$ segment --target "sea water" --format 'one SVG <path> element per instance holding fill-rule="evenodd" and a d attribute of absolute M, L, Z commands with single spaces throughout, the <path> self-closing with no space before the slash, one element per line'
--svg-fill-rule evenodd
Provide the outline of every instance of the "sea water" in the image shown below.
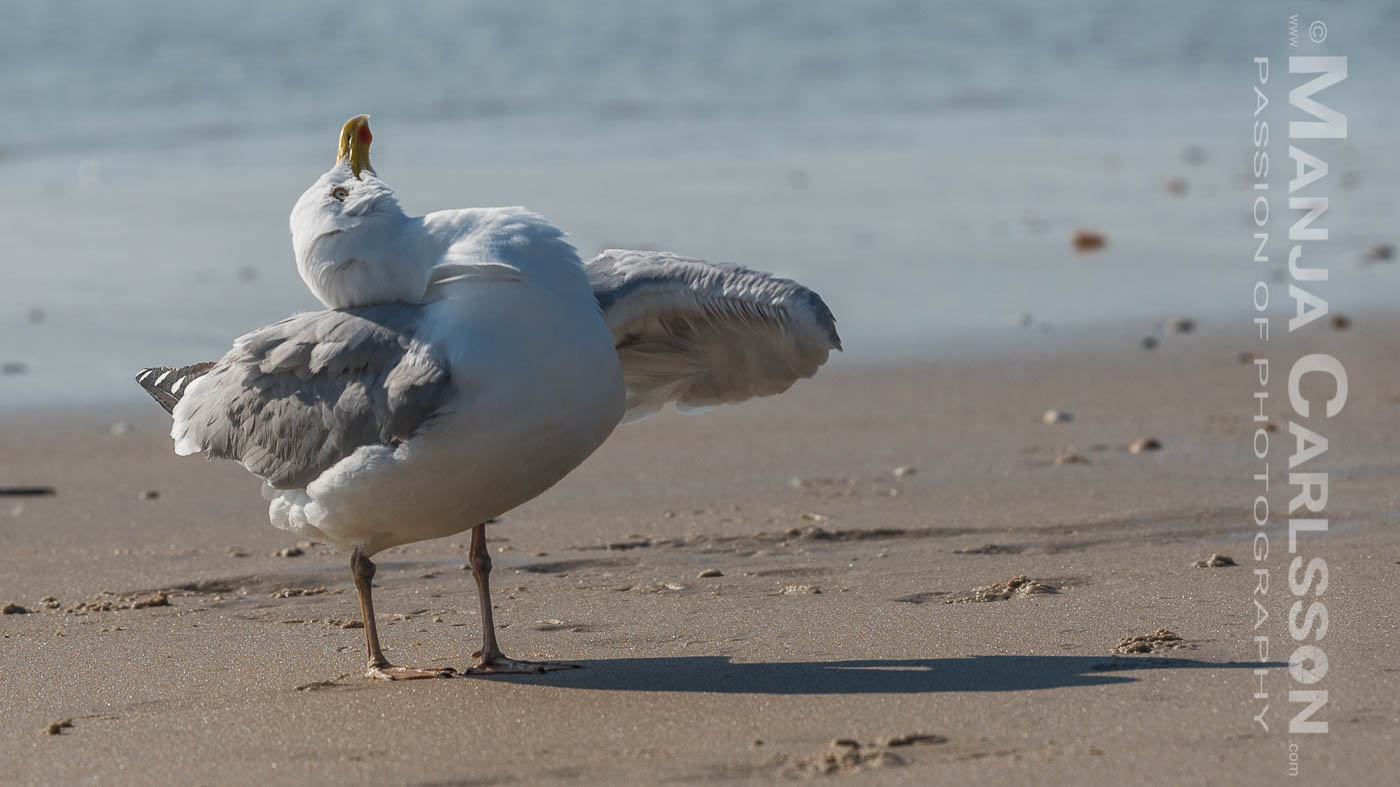
<path fill-rule="evenodd" d="M 1249 283 L 1284 264 L 1250 264 L 1252 57 L 1269 55 L 1283 75 L 1289 12 L 1327 20 L 1333 53 L 1351 56 L 1351 76 L 1327 96 L 1350 116 L 1350 136 L 1332 162 L 1339 189 L 1328 252 L 1359 261 L 1327 285 L 1335 302 L 1355 308 L 1387 305 L 1395 282 L 1388 266 L 1359 263 L 1366 247 L 1394 242 L 1397 160 L 1391 152 L 1400 7 L 1377 3 L 1161 2 L 910 2 L 906 0 L 663 3 L 615 0 L 580 2 L 69 2 L 5 3 L 0 30 L 0 358 L 0 407 L 137 399 L 136 369 L 217 358 L 240 333 L 316 305 L 295 275 L 286 217 L 298 194 L 332 163 L 340 123 L 357 112 L 373 114 L 374 164 L 410 212 L 474 205 L 528 205 L 564 227 L 585 257 L 608 247 L 659 248 L 791 275 L 822 293 L 838 317 L 849 361 L 921 358 L 1041 346 L 1062 335 L 1133 343 L 1173 315 L 1246 327 Z M 1105 234 L 1103 250 L 1077 254 L 1070 239 L 1081 228 Z M 1282 128 L 1286 99 L 1280 87 L 1273 116 Z"/>

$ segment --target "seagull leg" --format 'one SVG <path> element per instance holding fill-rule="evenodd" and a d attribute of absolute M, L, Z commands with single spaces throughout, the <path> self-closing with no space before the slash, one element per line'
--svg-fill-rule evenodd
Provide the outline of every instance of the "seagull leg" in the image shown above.
<path fill-rule="evenodd" d="M 382 653 L 378 637 L 372 599 L 372 580 L 376 572 L 376 565 L 357 546 L 352 553 L 351 567 L 359 598 L 366 638 L 367 678 L 386 680 L 403 680 L 445 677 L 452 677 L 455 671 L 451 668 L 444 668 L 424 670 L 392 666 Z"/>
<path fill-rule="evenodd" d="M 477 585 L 481 611 L 483 634 L 483 648 L 472 656 L 479 658 L 478 663 L 464 672 L 468 675 L 487 674 L 537 674 L 551 671 L 580 668 L 581 665 L 553 662 L 533 662 L 516 660 L 505 657 L 500 650 L 496 638 L 489 587 L 489 579 L 492 563 L 486 544 L 485 523 L 473 527 L 469 554 L 473 577 Z"/>

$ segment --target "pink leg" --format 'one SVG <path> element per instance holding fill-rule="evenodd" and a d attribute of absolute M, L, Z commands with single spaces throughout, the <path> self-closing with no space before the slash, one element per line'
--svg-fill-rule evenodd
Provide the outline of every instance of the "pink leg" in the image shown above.
<path fill-rule="evenodd" d="M 500 650 L 496 638 L 489 587 L 489 579 L 492 563 L 486 544 L 485 524 L 479 524 L 473 528 L 470 552 L 470 562 L 474 579 L 477 585 L 481 609 L 483 633 L 483 648 L 472 655 L 480 660 L 463 674 L 472 675 L 505 674 L 538 674 L 550 671 L 581 668 L 581 665 L 553 662 L 539 662 L 519 661 L 505 657 Z"/>
<path fill-rule="evenodd" d="M 407 680 L 446 677 L 453 677 L 456 671 L 449 667 L 426 670 L 392 666 L 383 654 L 379 642 L 371 594 L 372 590 L 372 580 L 376 572 L 376 565 L 357 547 L 352 553 L 351 566 L 360 602 L 366 638 L 367 678 L 385 680 Z"/>

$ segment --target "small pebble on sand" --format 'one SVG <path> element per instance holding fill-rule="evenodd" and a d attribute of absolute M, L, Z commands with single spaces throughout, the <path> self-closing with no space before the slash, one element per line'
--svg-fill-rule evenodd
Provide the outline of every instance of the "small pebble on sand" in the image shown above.
<path fill-rule="evenodd" d="M 897 466 L 892 470 L 894 477 L 904 477 L 916 474 L 916 468 L 909 466 Z"/>
<path fill-rule="evenodd" d="M 1389 244 L 1378 244 L 1368 249 L 1364 255 L 1366 260 L 1374 262 L 1385 261 L 1393 259 L 1395 251 L 1393 246 Z"/>
<path fill-rule="evenodd" d="M 1045 424 L 1067 423 L 1073 420 L 1073 415 L 1068 412 L 1053 409 L 1049 409 L 1044 412 L 1042 416 L 1042 422 Z"/>
<path fill-rule="evenodd" d="M 329 592 L 325 586 L 310 588 L 294 588 L 290 587 L 280 589 L 270 594 L 270 598 L 288 598 L 318 595 Z"/>
<path fill-rule="evenodd" d="M 64 729 L 74 728 L 73 720 L 71 718 L 51 723 L 47 726 L 45 731 L 49 735 L 60 735 Z"/>
<path fill-rule="evenodd" d="M 838 739 L 831 742 L 826 750 L 813 757 L 796 759 L 786 770 L 786 775 L 793 777 L 832 776 L 866 770 L 901 766 L 907 763 L 885 746 L 877 744 L 866 745 L 852 739 Z"/>
<path fill-rule="evenodd" d="M 56 491 L 54 488 L 45 486 L 14 486 L 12 487 L 0 487 L 0 496 L 9 497 L 43 497 L 56 495 Z"/>
<path fill-rule="evenodd" d="M 0 614 L 6 615 L 23 614 L 30 614 L 30 610 L 20 605 L 10 601 L 0 608 Z"/>
<path fill-rule="evenodd" d="M 285 557 L 299 557 L 306 553 L 299 547 L 289 547 L 279 550 L 274 556 Z"/>
<path fill-rule="evenodd" d="M 1341 314 L 1333 314 L 1330 319 L 1330 325 L 1335 330 L 1344 331 L 1350 328 L 1352 323 L 1351 319 L 1347 315 Z"/>
<path fill-rule="evenodd" d="M 707 578 L 722 577 L 723 575 L 722 571 L 714 568 L 709 568 L 699 572 L 697 576 L 699 578 Z"/>
<path fill-rule="evenodd" d="M 948 742 L 946 736 L 922 733 L 910 733 L 901 735 L 888 736 L 879 741 L 879 745 L 889 747 L 907 746 L 917 744 L 934 744 Z"/>
<path fill-rule="evenodd" d="M 969 592 L 960 594 L 944 600 L 949 604 L 969 602 L 989 602 L 1002 601 L 1042 594 L 1054 594 L 1058 592 L 1055 587 L 1047 583 L 1032 579 L 1024 575 L 1019 575 L 1004 582 L 976 588 Z"/>
<path fill-rule="evenodd" d="M 1128 446 L 1128 451 L 1134 454 L 1138 454 L 1147 452 L 1160 450 L 1162 446 L 1161 442 L 1155 438 L 1149 437 L 1143 437 L 1132 441 Z"/>
<path fill-rule="evenodd" d="M 1114 649 L 1114 653 L 1125 655 L 1148 653 L 1156 651 L 1191 647 L 1180 636 L 1169 630 L 1162 628 L 1152 634 L 1121 638 Z"/>
<path fill-rule="evenodd" d="M 138 494 L 138 500 L 156 500 L 161 496 L 158 490 L 144 490 Z"/>
<path fill-rule="evenodd" d="M 1085 229 L 1080 229 L 1075 232 L 1073 236 L 1073 244 L 1075 249 L 1080 253 L 1088 253 L 1102 249 L 1106 244 L 1106 237 L 1101 233 Z"/>
<path fill-rule="evenodd" d="M 1194 561 L 1193 566 L 1197 568 L 1210 568 L 1236 566 L 1238 565 L 1234 559 L 1228 556 L 1217 554 L 1212 554 L 1207 559 Z"/>
<path fill-rule="evenodd" d="M 988 543 L 965 547 L 952 550 L 954 554 L 995 555 L 998 554 L 1014 554 L 1022 551 L 1018 547 Z"/>
<path fill-rule="evenodd" d="M 1070 453 L 1055 456 L 1052 461 L 1056 465 L 1083 464 L 1090 464 L 1088 459 L 1078 454 Z"/>
<path fill-rule="evenodd" d="M 1170 333 L 1185 334 L 1192 333 L 1196 328 L 1196 322 L 1190 318 L 1175 318 L 1167 321 L 1164 325 L 1165 330 Z"/>

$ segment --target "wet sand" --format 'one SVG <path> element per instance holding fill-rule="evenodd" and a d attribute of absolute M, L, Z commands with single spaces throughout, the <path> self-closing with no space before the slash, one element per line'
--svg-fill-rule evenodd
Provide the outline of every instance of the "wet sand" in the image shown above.
<path fill-rule="evenodd" d="M 570 479 L 493 527 L 494 589 L 503 647 L 515 657 L 567 659 L 586 668 L 543 676 L 381 683 L 362 680 L 362 638 L 346 556 L 305 543 L 268 527 L 256 481 L 235 465 L 173 456 L 158 408 L 7 417 L 0 438 L 0 486 L 53 486 L 53 496 L 1 497 L 0 600 L 31 611 L 0 616 L 4 778 L 23 783 L 611 784 L 738 783 L 837 777 L 844 783 L 969 784 L 1273 784 L 1287 779 L 1289 741 L 1299 744 L 1304 782 L 1361 783 L 1389 765 L 1397 740 L 1400 537 L 1392 523 L 1400 457 L 1395 448 L 1400 369 L 1388 341 L 1400 323 L 1360 315 L 1347 332 L 1327 331 L 1286 349 L 1336 351 L 1352 372 L 1353 397 L 1329 434 L 1331 532 L 1306 544 L 1331 566 L 1327 735 L 1288 735 L 1286 545 L 1277 519 L 1267 631 L 1273 639 L 1271 732 L 1256 726 L 1250 538 L 1249 369 L 1238 361 L 1247 336 L 1208 325 L 1144 351 L 1137 340 L 1153 326 L 1127 328 L 1092 351 L 869 367 L 845 360 L 785 396 L 687 418 L 669 414 L 623 429 Z M 375 598 L 388 657 L 405 665 L 466 667 L 480 640 L 464 535 L 381 553 Z M 1239 566 L 1196 567 L 1211 554 L 1232 556 Z M 1281 471 L 1290 446 L 1279 431 L 1274 466 Z M 1142 438 L 1160 440 L 1160 449 L 1128 450 Z"/>

